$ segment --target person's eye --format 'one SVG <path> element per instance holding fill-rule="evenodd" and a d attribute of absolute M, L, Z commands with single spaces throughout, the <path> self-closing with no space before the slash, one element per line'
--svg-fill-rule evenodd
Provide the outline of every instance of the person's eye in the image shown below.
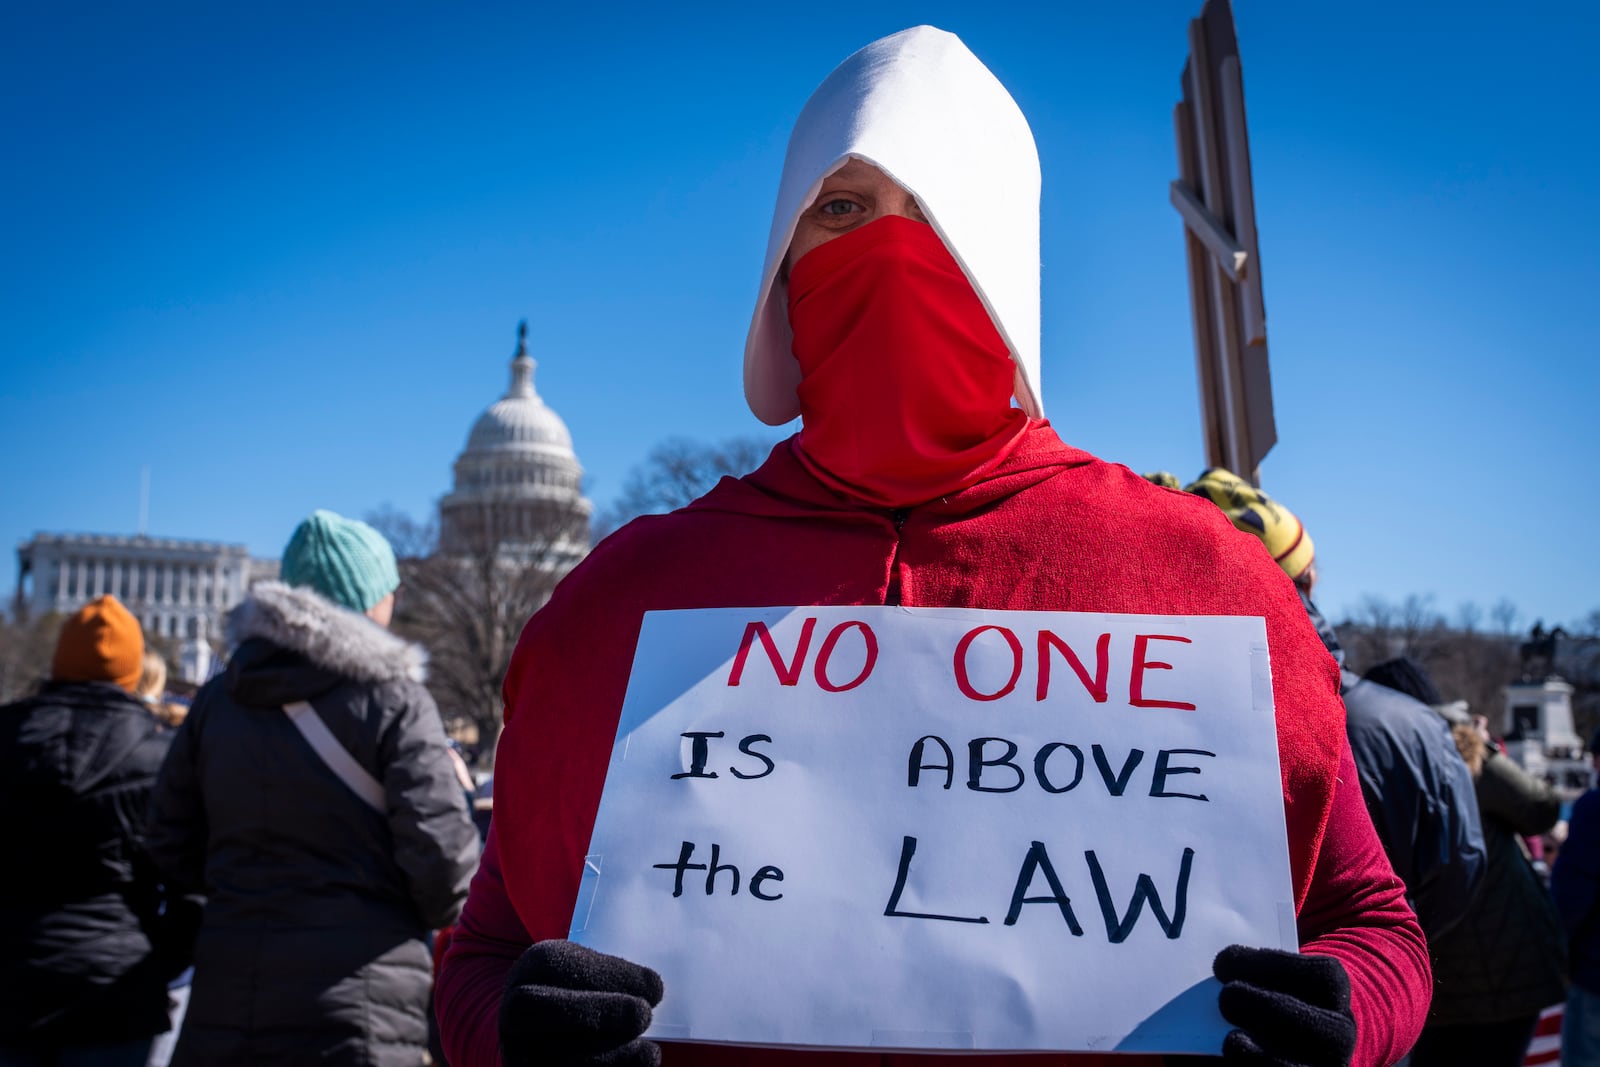
<path fill-rule="evenodd" d="M 841 198 L 835 198 L 824 202 L 819 205 L 820 213 L 827 216 L 839 217 L 865 210 L 861 205 L 852 200 Z"/>

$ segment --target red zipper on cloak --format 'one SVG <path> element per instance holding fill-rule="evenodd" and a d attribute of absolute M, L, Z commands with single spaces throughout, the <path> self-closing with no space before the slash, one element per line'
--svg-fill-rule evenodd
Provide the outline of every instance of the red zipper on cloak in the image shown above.
<path fill-rule="evenodd" d="M 901 583 L 898 568 L 898 560 L 902 542 L 901 533 L 910 513 L 909 509 L 895 509 L 888 512 L 888 517 L 893 524 L 896 535 L 896 540 L 889 566 L 888 584 L 884 602 L 886 606 L 897 606 L 901 604 Z"/>

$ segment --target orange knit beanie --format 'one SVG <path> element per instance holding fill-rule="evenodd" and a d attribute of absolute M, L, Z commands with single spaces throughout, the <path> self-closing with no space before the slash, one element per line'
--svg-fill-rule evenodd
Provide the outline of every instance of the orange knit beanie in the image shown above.
<path fill-rule="evenodd" d="M 64 681 L 110 681 L 132 692 L 136 689 L 143 670 L 144 640 L 139 622 L 114 596 L 106 595 L 88 603 L 64 623 L 59 636 L 52 664 L 52 678 Z"/>

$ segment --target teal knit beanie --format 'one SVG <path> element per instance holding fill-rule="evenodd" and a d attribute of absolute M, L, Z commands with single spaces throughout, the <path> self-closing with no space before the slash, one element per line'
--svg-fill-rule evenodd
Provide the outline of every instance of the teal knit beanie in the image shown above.
<path fill-rule="evenodd" d="M 308 587 L 337 604 L 363 613 L 399 587 L 400 579 L 393 550 L 382 534 L 365 523 L 319 508 L 297 527 L 283 553 L 280 578 L 288 585 Z"/>

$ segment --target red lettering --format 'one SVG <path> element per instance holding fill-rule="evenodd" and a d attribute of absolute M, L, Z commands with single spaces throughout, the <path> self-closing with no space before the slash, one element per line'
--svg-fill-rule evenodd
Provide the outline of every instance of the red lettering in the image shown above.
<path fill-rule="evenodd" d="M 963 694 L 970 699 L 978 701 L 991 701 L 1006 696 L 1016 687 L 1023 667 L 1023 650 L 1020 642 L 1013 632 L 1007 628 L 996 625 L 985 625 L 968 632 L 957 645 L 954 656 L 954 667 L 957 684 Z M 993 630 L 1001 634 L 1011 649 L 1014 662 L 1010 678 L 998 691 L 986 695 L 977 691 L 971 684 L 966 663 L 967 654 L 970 646 L 977 637 L 987 630 Z"/>
<path fill-rule="evenodd" d="M 1190 639 L 1181 636 L 1157 635 L 1137 635 L 1134 640 L 1130 686 L 1130 704 L 1135 707 L 1150 708 L 1166 708 L 1195 711 L 1196 705 L 1185 702 L 1149 699 L 1143 696 L 1143 674 L 1146 669 L 1157 669 L 1172 670 L 1172 664 L 1147 660 L 1148 642 L 1158 640 L 1191 643 Z"/>
<path fill-rule="evenodd" d="M 820 650 L 815 665 L 814 674 L 817 685 L 825 691 L 832 693 L 847 691 L 861 685 L 873 670 L 878 654 L 878 646 L 874 632 L 862 621 L 847 621 L 836 626 L 828 633 Z M 854 679 L 842 685 L 834 685 L 828 677 L 826 668 L 832 653 L 843 633 L 852 627 L 860 629 L 865 645 L 865 661 L 861 670 Z"/>
<path fill-rule="evenodd" d="M 766 623 L 759 621 L 754 621 L 747 624 L 727 682 L 728 686 L 736 686 L 740 684 L 744 668 L 754 640 L 759 638 L 782 686 L 796 686 L 817 621 L 814 617 L 804 621 L 792 662 L 785 664 Z"/>
<path fill-rule="evenodd" d="M 1109 651 L 1110 633 L 1102 633 L 1096 641 L 1096 673 L 1092 679 L 1074 650 L 1056 635 L 1048 630 L 1041 630 L 1038 639 L 1039 666 L 1036 693 L 1036 701 L 1042 701 L 1047 698 L 1051 670 L 1049 650 L 1053 648 L 1063 655 L 1095 702 L 1102 703 L 1107 701 L 1107 681 L 1109 665 Z"/>

